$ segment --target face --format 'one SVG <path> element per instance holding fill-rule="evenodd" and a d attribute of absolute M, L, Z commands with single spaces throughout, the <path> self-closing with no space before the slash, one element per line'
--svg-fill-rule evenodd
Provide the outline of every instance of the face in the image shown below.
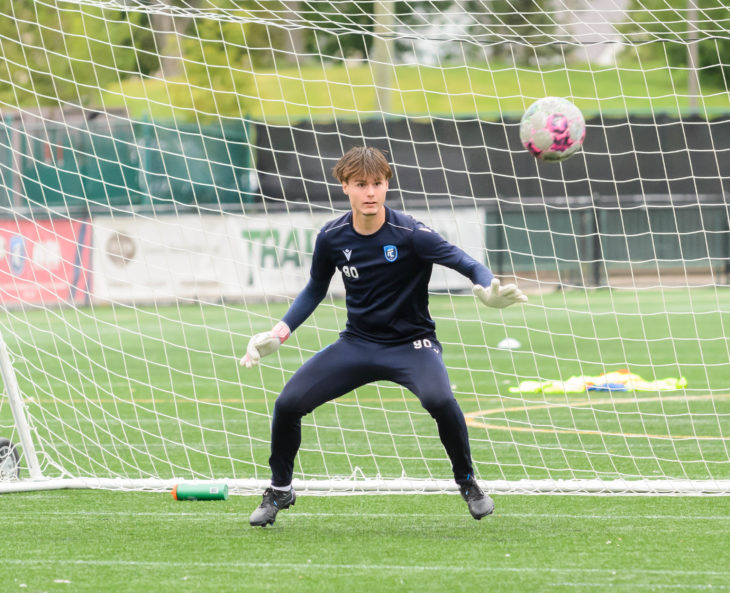
<path fill-rule="evenodd" d="M 344 193 L 348 195 L 353 212 L 357 216 L 363 216 L 368 217 L 377 215 L 383 211 L 386 193 L 389 185 L 388 180 L 381 178 L 368 178 L 366 179 L 355 176 L 342 184 Z"/>

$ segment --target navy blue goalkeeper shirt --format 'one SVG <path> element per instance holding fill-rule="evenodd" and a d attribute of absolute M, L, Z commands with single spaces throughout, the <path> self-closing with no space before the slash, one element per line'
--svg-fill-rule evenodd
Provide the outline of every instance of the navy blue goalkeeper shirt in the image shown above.
<path fill-rule="evenodd" d="M 458 271 L 476 284 L 489 286 L 493 277 L 490 270 L 434 231 L 404 213 L 385 207 L 386 213 L 385 224 L 376 232 L 367 236 L 357 233 L 352 226 L 352 211 L 324 225 L 317 236 L 314 249 L 309 283 L 297 297 L 283 319 L 292 332 L 307 318 L 326 295 L 332 277 L 336 268 L 342 275 L 346 291 L 347 325 L 341 336 L 351 335 L 375 342 L 396 344 L 435 335 L 435 326 L 428 309 L 428 286 L 434 262 Z"/>

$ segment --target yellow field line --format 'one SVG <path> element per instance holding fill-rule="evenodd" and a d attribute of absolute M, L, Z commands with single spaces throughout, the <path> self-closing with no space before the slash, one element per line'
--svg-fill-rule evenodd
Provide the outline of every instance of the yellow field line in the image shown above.
<path fill-rule="evenodd" d="M 62 403 L 76 404 L 89 402 L 98 403 L 178 403 L 185 402 L 194 403 L 198 402 L 207 403 L 269 403 L 273 400 L 268 398 L 230 397 L 223 398 L 182 396 L 176 395 L 175 398 L 138 398 L 132 397 L 128 399 L 116 398 L 47 398 L 35 398 L 31 396 L 24 398 L 26 402 L 35 404 Z M 660 396 L 652 398 L 610 399 L 593 399 L 566 401 L 564 397 L 545 398 L 537 405 L 531 406 L 530 409 L 535 409 L 606 403 L 626 403 L 673 400 L 718 399 L 730 399 L 730 394 L 704 394 L 699 396 Z M 409 394 L 404 397 L 340 397 L 333 401 L 339 403 L 367 403 L 417 401 L 414 395 Z M 495 414 L 500 412 L 517 411 L 524 410 L 525 405 L 507 408 L 497 408 L 469 413 L 468 415 L 481 416 Z M 513 395 L 507 396 L 495 394 L 482 394 L 475 396 L 481 399 L 518 399 L 524 395 Z M 279 394 L 272 392 L 272 398 Z"/>
<path fill-rule="evenodd" d="M 585 435 L 616 436 L 634 438 L 648 438 L 678 440 L 711 440 L 730 441 L 730 437 L 719 436 L 681 435 L 667 435 L 615 432 L 607 432 L 596 430 L 544 428 L 519 426 L 509 426 L 490 424 L 480 421 L 482 417 L 511 412 L 526 412 L 543 409 L 578 407 L 600 404 L 620 404 L 641 403 L 661 401 L 694 401 L 714 399 L 730 399 L 730 394 L 705 394 L 696 396 L 681 395 L 669 396 L 637 397 L 625 399 L 614 399 L 610 398 L 577 400 L 533 405 L 527 404 L 519 406 L 494 408 L 465 414 L 467 426 L 478 428 L 517 432 Z"/>
<path fill-rule="evenodd" d="M 275 396 L 270 399 L 260 398 L 220 398 L 202 397 L 176 396 L 169 398 L 132 398 L 128 399 L 96 398 L 91 397 L 85 398 L 44 398 L 40 399 L 31 397 L 25 398 L 25 402 L 38 405 L 58 403 L 67 404 L 82 404 L 86 403 L 105 404 L 169 404 L 194 403 L 273 403 Z M 392 398 L 375 398 L 371 397 L 351 398 L 340 397 L 333 401 L 337 403 L 366 403 L 397 402 L 410 401 L 419 402 L 415 396 L 410 397 Z"/>

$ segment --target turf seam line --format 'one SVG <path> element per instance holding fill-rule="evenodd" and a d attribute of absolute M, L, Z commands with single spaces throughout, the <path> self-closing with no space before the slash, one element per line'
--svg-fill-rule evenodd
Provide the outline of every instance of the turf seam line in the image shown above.
<path fill-rule="evenodd" d="M 730 571 L 658 569 L 644 569 L 620 567 L 615 568 L 555 567 L 532 567 L 528 566 L 508 567 L 493 566 L 423 565 L 354 564 L 310 563 L 235 562 L 198 562 L 154 561 L 78 559 L 19 558 L 3 558 L 5 564 L 26 565 L 30 564 L 49 565 L 57 564 L 62 565 L 124 566 L 155 567 L 167 566 L 171 567 L 232 568 L 262 568 L 291 569 L 354 570 L 377 570 L 431 572 L 456 572 L 461 573 L 465 571 L 492 572 L 535 572 L 600 574 L 607 573 L 614 575 L 619 574 L 623 577 L 632 574 L 659 575 L 678 575 L 729 576 Z"/>

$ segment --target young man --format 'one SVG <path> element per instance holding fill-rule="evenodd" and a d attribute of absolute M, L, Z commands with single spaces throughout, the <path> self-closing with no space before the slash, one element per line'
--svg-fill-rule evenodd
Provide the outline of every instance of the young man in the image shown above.
<path fill-rule="evenodd" d="M 393 381 L 410 389 L 435 420 L 441 440 L 450 459 L 454 477 L 473 517 L 477 520 L 492 513 L 495 504 L 480 488 L 474 478 L 465 417 L 452 393 L 442 353 L 428 309 L 428 285 L 434 262 L 456 270 L 474 282 L 473 293 L 486 305 L 499 308 L 528 300 L 515 285 L 501 286 L 490 270 L 410 216 L 384 206 L 392 171 L 383 153 L 371 147 L 356 147 L 348 151 L 332 170 L 350 201 L 352 211 L 324 225 L 316 238 L 309 281 L 280 322 L 270 331 L 252 336 L 241 364 L 249 368 L 274 351 L 307 319 L 325 296 L 336 268 L 342 273 L 346 291 L 347 325 L 337 341 L 312 357 L 289 380 L 274 404 L 270 465 L 272 472 L 271 488 L 266 489 L 262 503 L 250 516 L 251 526 L 273 525 L 278 511 L 293 505 L 297 496 L 292 488 L 293 464 L 301 442 L 301 418 L 315 408 L 368 383 L 381 380 Z"/>

